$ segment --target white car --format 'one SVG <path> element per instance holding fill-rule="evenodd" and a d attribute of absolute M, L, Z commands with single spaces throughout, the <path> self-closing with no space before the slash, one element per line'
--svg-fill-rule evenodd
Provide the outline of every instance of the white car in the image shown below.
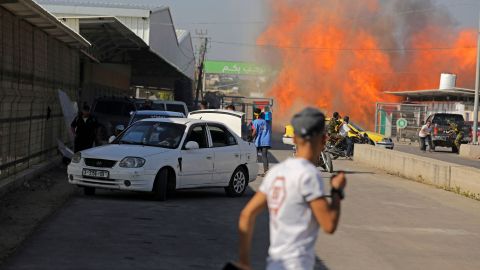
<path fill-rule="evenodd" d="M 167 199 L 167 194 L 179 189 L 206 187 L 224 187 L 228 196 L 241 196 L 250 182 L 255 180 L 258 174 L 257 153 L 254 145 L 243 140 L 222 123 L 209 121 L 184 118 L 151 118 L 139 121 L 130 126 L 111 144 L 82 151 L 75 154 L 68 168 L 68 178 L 70 183 L 83 187 L 86 195 L 93 195 L 96 188 L 149 192 L 153 192 L 158 200 L 163 200 Z"/>

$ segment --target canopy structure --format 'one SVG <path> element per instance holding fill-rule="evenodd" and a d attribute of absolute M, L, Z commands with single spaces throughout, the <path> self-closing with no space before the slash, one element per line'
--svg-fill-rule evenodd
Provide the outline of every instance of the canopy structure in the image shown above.
<path fill-rule="evenodd" d="M 424 98 L 447 97 L 474 97 L 475 91 L 471 89 L 459 88 L 455 87 L 450 89 L 432 89 L 424 90 L 402 91 L 388 91 L 384 93 L 402 97 L 407 97 Z"/>
<path fill-rule="evenodd" d="M 60 21 L 52 14 L 39 5 L 35 1 L 29 0 L 0 0 L 0 6 L 1 6 L 16 16 L 21 18 L 62 42 L 68 44 L 68 46 L 78 48 L 84 48 L 90 46 L 90 43 L 72 29 Z"/>

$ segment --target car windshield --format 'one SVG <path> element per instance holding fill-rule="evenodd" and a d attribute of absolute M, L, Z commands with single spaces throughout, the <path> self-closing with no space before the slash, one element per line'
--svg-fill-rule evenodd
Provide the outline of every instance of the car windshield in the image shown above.
<path fill-rule="evenodd" d="M 460 124 L 464 122 L 463 116 L 462 115 L 452 114 L 438 114 L 436 115 L 435 115 L 432 122 L 434 123 L 432 124 L 445 125 L 449 125 L 449 122 Z"/>
<path fill-rule="evenodd" d="M 167 111 L 171 111 L 175 112 L 184 113 L 185 115 L 185 107 L 183 105 L 179 104 L 172 104 L 168 103 L 166 104 L 167 108 Z"/>
<path fill-rule="evenodd" d="M 118 144 L 125 144 L 142 145 L 151 146 L 174 149 L 178 147 L 179 145 L 185 130 L 185 125 L 166 122 L 141 121 L 135 123 L 126 130 L 115 142 Z"/>
<path fill-rule="evenodd" d="M 362 132 L 364 132 L 364 129 L 357 125 L 351 122 L 349 124 L 354 127 L 357 131 Z"/>

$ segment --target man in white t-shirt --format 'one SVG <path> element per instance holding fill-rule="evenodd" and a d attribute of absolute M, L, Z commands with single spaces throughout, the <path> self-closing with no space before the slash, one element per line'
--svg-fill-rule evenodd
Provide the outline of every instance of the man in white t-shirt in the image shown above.
<path fill-rule="evenodd" d="M 340 134 L 344 139 L 347 145 L 346 152 L 346 156 L 349 160 L 350 159 L 353 154 L 353 140 L 348 136 L 349 132 L 353 132 L 353 131 L 349 126 L 349 116 L 345 116 L 343 120 L 342 126 L 340 128 Z"/>
<path fill-rule="evenodd" d="M 430 121 L 427 121 L 425 125 L 422 126 L 419 132 L 420 143 L 420 147 L 421 151 L 426 152 L 426 142 L 428 143 L 430 152 L 433 151 L 433 144 L 431 136 L 431 130 L 432 130 Z"/>
<path fill-rule="evenodd" d="M 323 182 L 318 170 L 313 165 L 323 149 L 326 141 L 325 128 L 325 115 L 316 109 L 308 108 L 293 116 L 292 123 L 295 132 L 294 139 L 297 146 L 296 158 L 291 158 L 279 164 L 269 171 L 262 183 L 259 190 L 242 211 L 239 222 L 240 244 L 240 259 L 237 265 L 240 269 L 250 269 L 250 251 L 254 224 L 257 215 L 264 209 L 268 207 L 270 215 L 270 243 L 267 270 L 283 269 L 292 270 L 313 269 L 315 264 L 315 253 L 314 246 L 320 225 L 326 233 L 332 234 L 336 230 L 340 215 L 340 202 L 343 197 L 343 191 L 346 181 L 344 172 L 331 178 L 331 194 L 332 198 L 330 203 L 325 197 Z"/>

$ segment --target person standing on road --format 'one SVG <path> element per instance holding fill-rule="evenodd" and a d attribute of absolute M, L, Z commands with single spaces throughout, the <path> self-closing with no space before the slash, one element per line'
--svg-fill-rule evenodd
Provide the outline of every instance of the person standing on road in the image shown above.
<path fill-rule="evenodd" d="M 345 116 L 343 120 L 343 123 L 340 128 L 339 133 L 345 140 L 347 145 L 346 153 L 346 157 L 349 159 L 351 159 L 353 154 L 353 143 L 354 145 L 352 138 L 349 137 L 349 132 L 352 132 L 352 130 L 349 126 L 349 116 Z"/>
<path fill-rule="evenodd" d="M 263 118 L 262 114 L 261 109 L 257 108 L 254 111 L 254 117 L 255 119 L 252 124 L 253 131 L 252 132 L 252 137 L 254 141 L 257 151 L 261 153 L 264 171 L 264 174 L 266 174 L 269 168 L 268 153 L 268 149 L 271 148 L 271 126 Z"/>
<path fill-rule="evenodd" d="M 328 129 L 328 136 L 330 141 L 331 139 L 331 142 L 337 142 L 341 139 L 339 135 L 339 128 L 341 127 L 342 123 L 340 119 L 340 116 L 338 112 L 334 112 L 332 117 L 329 122 Z"/>
<path fill-rule="evenodd" d="M 319 110 L 312 108 L 307 108 L 294 116 L 291 122 L 294 129 L 294 140 L 297 146 L 297 154 L 295 158 L 290 158 L 274 167 L 266 176 L 258 191 L 241 212 L 239 222 L 240 245 L 239 260 L 236 266 L 241 269 L 251 269 L 250 262 L 250 252 L 253 232 L 256 216 L 267 207 L 269 211 L 270 239 L 269 256 L 267 260 L 267 270 L 313 270 L 315 263 L 315 252 L 314 245 L 318 236 L 319 224 L 327 234 L 333 234 L 337 227 L 340 216 L 340 202 L 343 198 L 343 190 L 346 184 L 346 179 L 343 172 L 331 178 L 331 202 L 326 199 L 321 175 L 314 165 L 313 165 L 323 149 L 326 142 L 325 125 L 325 116 Z"/>
<path fill-rule="evenodd" d="M 447 132 L 450 134 L 454 134 L 455 138 L 454 144 L 455 146 L 454 152 L 456 152 L 458 153 L 460 149 L 461 143 L 464 137 L 464 133 L 462 129 L 460 128 L 458 124 L 452 121 L 449 124 L 449 129 Z"/>
<path fill-rule="evenodd" d="M 82 110 L 76 118 L 72 121 L 71 126 L 71 131 L 75 134 L 74 143 L 74 151 L 75 153 L 79 151 L 85 150 L 93 147 L 96 135 L 96 132 L 98 125 L 96 118 L 91 115 L 89 106 L 85 104 L 82 108 Z"/>
<path fill-rule="evenodd" d="M 431 122 L 429 121 L 427 121 L 425 125 L 422 126 L 419 132 L 420 146 L 421 151 L 426 152 L 426 142 L 428 143 L 429 147 L 429 151 L 432 152 L 433 150 L 433 144 L 431 134 L 432 129 L 431 126 Z"/>

